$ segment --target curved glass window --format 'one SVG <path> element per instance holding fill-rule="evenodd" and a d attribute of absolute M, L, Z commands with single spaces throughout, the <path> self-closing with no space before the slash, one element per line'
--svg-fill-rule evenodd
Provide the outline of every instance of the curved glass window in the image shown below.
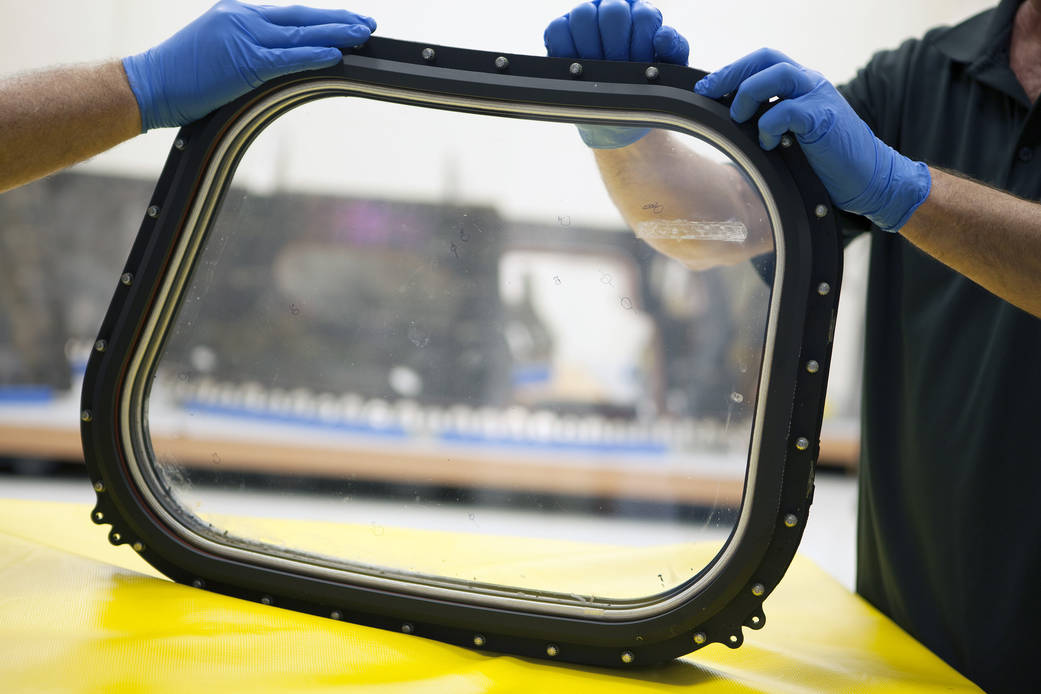
<path fill-rule="evenodd" d="M 219 543 L 359 572 L 569 596 L 584 602 L 615 604 L 650 598 L 683 585 L 708 566 L 736 527 L 750 455 L 771 295 L 774 239 L 763 193 L 730 155 L 692 134 L 656 128 L 634 147 L 666 146 L 708 161 L 716 175 L 729 181 L 730 198 L 703 203 L 697 180 L 670 182 L 645 202 L 638 219 L 625 220 L 608 196 L 594 156 L 570 124 L 432 110 L 357 98 L 328 98 L 303 105 L 270 124 L 245 151 L 207 235 L 155 366 L 147 411 L 152 474 L 186 524 Z M 708 270 L 697 270 L 700 245 L 716 245 L 741 262 Z M 334 542 L 311 526 L 315 522 L 342 524 Z M 451 553 L 417 553 L 415 543 L 450 544 Z"/>
<path fill-rule="evenodd" d="M 808 506 L 835 297 L 837 245 L 818 251 L 812 225 L 834 225 L 797 150 L 764 154 L 716 105 L 679 88 L 625 84 L 608 99 L 600 83 L 537 76 L 563 67 L 558 60 L 514 59 L 535 77 L 489 75 L 470 66 L 484 54 L 442 49 L 438 61 L 458 60 L 464 71 L 352 55 L 327 74 L 295 76 L 261 88 L 179 134 L 91 359 L 84 385 L 83 443 L 99 500 L 93 518 L 169 575 L 192 585 L 469 645 L 599 664 L 654 662 L 714 641 L 740 646 L 742 626 L 763 626 L 762 601 L 790 561 Z M 593 150 L 575 128 L 624 139 L 628 146 Z M 408 55 L 414 45 L 373 39 L 364 50 Z M 659 80 L 686 84 L 691 71 L 669 66 Z"/>

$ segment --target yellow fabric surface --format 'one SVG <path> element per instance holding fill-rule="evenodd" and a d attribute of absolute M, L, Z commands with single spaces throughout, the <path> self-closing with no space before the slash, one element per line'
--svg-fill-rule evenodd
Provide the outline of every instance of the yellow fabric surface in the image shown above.
<path fill-rule="evenodd" d="M 90 523 L 86 505 L 0 500 L 0 692 L 160 693 L 165 692 L 354 692 L 391 693 L 564 692 L 568 694 L 695 691 L 707 694 L 738 692 L 974 692 L 978 690 L 883 616 L 844 589 L 805 558 L 797 558 L 782 583 L 765 603 L 767 626 L 761 631 L 746 631 L 745 645 L 736 651 L 714 644 L 668 666 L 623 672 L 570 666 L 480 653 L 420 638 L 290 612 L 181 586 L 160 577 L 129 548 L 109 546 L 105 530 Z"/>
<path fill-rule="evenodd" d="M 575 595 L 592 595 L 615 600 L 643 598 L 678 585 L 710 563 L 721 548 L 722 541 L 691 542 L 680 544 L 620 548 L 612 544 L 507 535 L 424 530 L 414 527 L 379 526 L 294 519 L 207 514 L 198 517 L 218 529 L 231 530 L 231 537 L 295 550 L 333 563 L 343 562 L 535 591 L 546 590 Z"/>

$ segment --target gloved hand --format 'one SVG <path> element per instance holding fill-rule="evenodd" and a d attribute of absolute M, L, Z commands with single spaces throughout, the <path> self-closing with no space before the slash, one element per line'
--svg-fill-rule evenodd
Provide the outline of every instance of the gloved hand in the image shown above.
<path fill-rule="evenodd" d="M 327 10 L 296 6 L 284 7 L 247 5 L 233 0 L 222 0 L 163 43 L 141 54 L 125 58 L 123 65 L 140 110 L 143 132 L 152 128 L 183 125 L 196 120 L 271 78 L 297 71 L 330 67 L 343 58 L 339 48 L 363 44 L 377 27 L 372 18 L 342 10 Z"/>
<path fill-rule="evenodd" d="M 883 230 L 897 232 L 930 193 L 931 175 L 926 164 L 908 159 L 878 139 L 834 87 L 819 73 L 805 69 L 780 52 L 763 48 L 707 76 L 694 86 L 695 93 L 716 99 L 737 90 L 730 111 L 734 121 L 743 122 L 752 117 L 762 103 L 775 96 L 784 99 L 759 119 L 759 141 L 764 149 L 773 150 L 787 130 L 794 133 L 812 167 L 824 184 L 835 204 L 844 210 L 865 216 Z"/>
<path fill-rule="evenodd" d="M 686 65 L 689 49 L 687 40 L 670 27 L 662 26 L 662 14 L 651 4 L 642 0 L 593 0 L 579 5 L 570 12 L 552 21 L 544 32 L 544 41 L 549 57 L 562 57 L 643 62 L 663 62 Z M 620 148 L 636 142 L 649 131 L 645 128 L 578 125 L 579 132 L 588 146 L 601 149 Z"/>

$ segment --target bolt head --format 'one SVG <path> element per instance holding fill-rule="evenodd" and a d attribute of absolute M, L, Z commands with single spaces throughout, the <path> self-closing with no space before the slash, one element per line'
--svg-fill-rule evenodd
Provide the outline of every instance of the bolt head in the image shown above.
<path fill-rule="evenodd" d="M 782 135 L 780 142 L 781 146 L 785 148 L 790 148 L 793 144 L 793 139 L 788 135 Z"/>
<path fill-rule="evenodd" d="M 92 415 L 92 411 L 88 409 L 83 409 L 80 416 L 82 422 L 91 422 L 93 418 Z"/>
<path fill-rule="evenodd" d="M 546 648 L 546 652 L 548 656 L 552 657 L 556 657 L 559 653 L 559 647 L 554 644 L 549 644 Z"/>
<path fill-rule="evenodd" d="M 159 215 L 160 209 L 157 205 L 151 205 L 146 209 L 147 216 L 151 218 L 155 218 Z"/>
<path fill-rule="evenodd" d="M 499 56 L 494 60 L 495 67 L 499 70 L 506 70 L 509 66 L 509 60 L 504 56 Z"/>
<path fill-rule="evenodd" d="M 428 61 L 432 61 L 436 57 L 436 53 L 434 49 L 429 47 L 427 47 L 422 50 L 421 55 L 424 60 Z"/>
<path fill-rule="evenodd" d="M 752 586 L 751 591 L 753 595 L 757 597 L 761 597 L 765 592 L 765 586 L 761 583 L 757 583 Z"/>
<path fill-rule="evenodd" d="M 707 641 L 707 635 L 703 632 L 696 632 L 693 637 L 693 640 L 696 645 L 704 645 Z"/>
<path fill-rule="evenodd" d="M 485 636 L 478 634 L 473 637 L 473 644 L 477 647 L 482 647 L 486 644 Z"/>
<path fill-rule="evenodd" d="M 817 291 L 819 295 L 824 296 L 828 295 L 831 290 L 831 286 L 828 282 L 823 282 L 818 285 Z"/>
<path fill-rule="evenodd" d="M 94 483 L 93 486 L 94 490 L 99 493 L 105 491 L 105 486 L 103 482 L 99 480 Z M 99 511 L 99 513 L 95 515 L 100 519 L 102 517 Z"/>
<path fill-rule="evenodd" d="M 120 532 L 112 532 L 110 535 L 110 541 L 114 544 L 120 542 L 122 538 Z"/>
<path fill-rule="evenodd" d="M 120 282 L 124 285 L 129 286 L 133 283 L 133 275 L 128 272 L 122 274 L 120 278 Z"/>
<path fill-rule="evenodd" d="M 335 610 L 330 613 L 330 618 L 336 620 L 338 620 L 342 619 L 342 613 L 339 611 Z"/>
<path fill-rule="evenodd" d="M 649 66 L 645 71 L 645 76 L 648 81 L 655 81 L 660 77 L 660 72 L 658 68 L 654 66 Z"/>
<path fill-rule="evenodd" d="M 137 552 L 139 552 L 139 553 L 144 551 L 145 547 L 140 541 L 137 541 L 132 544 L 133 549 Z"/>
<path fill-rule="evenodd" d="M 180 150 L 184 150 L 186 143 L 182 138 L 177 138 L 174 142 L 175 149 Z"/>
<path fill-rule="evenodd" d="M 569 69 L 569 73 L 574 77 L 580 77 L 583 73 L 583 68 L 582 64 L 575 62 L 570 64 Z"/>
<path fill-rule="evenodd" d="M 623 651 L 620 657 L 622 662 L 626 664 L 630 664 L 630 663 L 634 662 L 635 658 L 634 654 L 630 651 Z"/>
<path fill-rule="evenodd" d="M 406 634 L 412 634 L 414 631 L 414 627 L 411 623 L 406 623 L 401 626 L 401 631 Z"/>
<path fill-rule="evenodd" d="M 191 585 L 195 588 L 200 589 L 204 587 L 205 583 L 202 579 L 197 578 L 193 580 Z"/>
<path fill-rule="evenodd" d="M 797 516 L 792 513 L 787 513 L 784 518 L 784 522 L 785 526 L 789 528 L 793 528 L 798 524 L 799 520 Z"/>
<path fill-rule="evenodd" d="M 820 365 L 816 360 L 810 360 L 806 362 L 805 368 L 807 372 L 813 374 L 819 373 Z"/>
<path fill-rule="evenodd" d="M 107 346 L 106 340 L 100 339 L 95 342 L 94 348 L 96 352 L 104 352 Z"/>
<path fill-rule="evenodd" d="M 822 218 L 828 215 L 828 207 L 823 204 L 818 204 L 815 209 L 815 214 L 818 218 Z"/>
<path fill-rule="evenodd" d="M 260 602 L 265 605 L 271 605 L 273 602 L 273 600 L 270 596 L 266 596 L 266 595 L 261 597 Z"/>
<path fill-rule="evenodd" d="M 810 445 L 809 440 L 805 437 L 800 437 L 796 439 L 795 445 L 796 449 L 800 451 L 804 451 L 808 449 Z"/>

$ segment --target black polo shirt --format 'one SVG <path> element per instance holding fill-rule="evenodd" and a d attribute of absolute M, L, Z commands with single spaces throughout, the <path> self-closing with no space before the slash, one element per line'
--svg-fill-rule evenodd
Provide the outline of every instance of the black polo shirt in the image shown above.
<path fill-rule="evenodd" d="M 858 591 L 945 660 L 990 692 L 1041 692 L 1041 321 L 1002 300 L 922 252 L 899 236 L 873 230 L 867 308 L 858 552 Z M 954 28 L 937 29 L 894 50 L 880 53 L 841 91 L 878 136 L 906 156 L 967 175 L 1030 200 L 1041 200 L 1041 108 L 1031 104 L 1008 64 L 1012 20 L 1022 0 L 1006 1 Z M 863 219 L 852 217 L 851 234 L 867 228 Z"/>

